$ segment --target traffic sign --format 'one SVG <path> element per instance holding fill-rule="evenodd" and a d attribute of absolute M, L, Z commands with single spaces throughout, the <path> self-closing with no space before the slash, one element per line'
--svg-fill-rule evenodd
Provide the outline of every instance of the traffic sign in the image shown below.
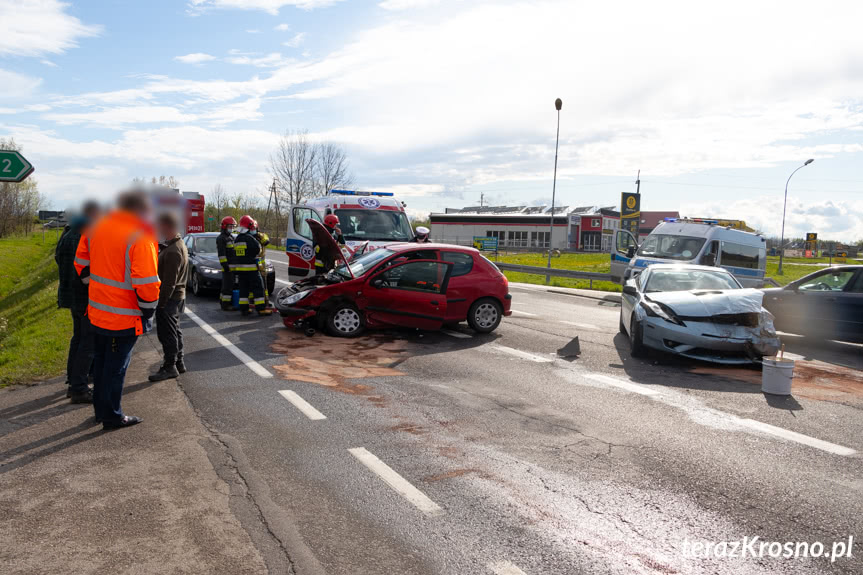
<path fill-rule="evenodd" d="M 26 179 L 34 170 L 33 165 L 28 161 L 17 151 L 5 150 L 0 150 L 0 182 L 4 182 L 19 183 Z"/>

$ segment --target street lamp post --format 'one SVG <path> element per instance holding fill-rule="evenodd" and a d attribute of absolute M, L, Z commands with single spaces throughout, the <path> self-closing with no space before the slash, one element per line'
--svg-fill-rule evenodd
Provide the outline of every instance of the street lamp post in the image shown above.
<path fill-rule="evenodd" d="M 553 236 L 554 209 L 555 205 L 556 181 L 556 176 L 558 157 L 559 138 L 560 112 L 562 108 L 562 100 L 558 97 L 555 101 L 555 108 L 557 111 L 557 128 L 554 167 L 553 190 L 550 219 L 550 226 L 548 248 L 548 254 L 547 269 L 551 269 L 552 240 Z M 550 281 L 550 276 L 546 275 L 546 285 L 548 285 Z"/>
<path fill-rule="evenodd" d="M 782 229 L 779 250 L 780 248 L 780 256 L 777 275 L 783 275 L 784 236 L 785 220 L 787 203 L 788 185 L 791 178 L 797 171 L 810 164 L 815 160 L 813 159 L 809 159 L 804 162 L 804 164 L 796 168 L 791 174 L 786 182 L 783 209 Z"/>

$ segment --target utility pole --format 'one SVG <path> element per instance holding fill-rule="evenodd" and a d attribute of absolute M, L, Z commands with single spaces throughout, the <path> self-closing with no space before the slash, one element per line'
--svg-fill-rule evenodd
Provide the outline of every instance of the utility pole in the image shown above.
<path fill-rule="evenodd" d="M 814 159 L 808 159 L 800 166 L 793 171 L 786 182 L 783 207 L 782 228 L 780 243 L 779 262 L 777 271 L 777 275 L 783 275 L 784 238 L 786 209 L 787 205 L 788 185 L 791 179 L 796 172 L 802 168 L 814 162 Z"/>
<path fill-rule="evenodd" d="M 636 182 L 637 188 L 637 194 L 640 194 L 640 168 L 637 173 L 637 178 Z"/>
<path fill-rule="evenodd" d="M 480 206 L 481 208 L 484 207 L 484 192 L 481 192 L 481 197 Z"/>
<path fill-rule="evenodd" d="M 559 138 L 560 112 L 562 108 L 562 100 L 558 97 L 555 101 L 555 108 L 557 111 L 557 124 L 556 141 L 554 167 L 552 203 L 550 217 L 550 226 L 548 246 L 548 253 L 547 268 L 551 269 L 551 262 L 554 213 L 556 186 L 556 175 L 558 159 Z M 546 275 L 546 285 L 548 285 L 550 281 L 550 276 Z"/>

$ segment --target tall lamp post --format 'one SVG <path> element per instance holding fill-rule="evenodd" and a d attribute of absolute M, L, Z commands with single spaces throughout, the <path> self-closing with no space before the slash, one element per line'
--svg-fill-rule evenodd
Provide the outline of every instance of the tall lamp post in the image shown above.
<path fill-rule="evenodd" d="M 782 229 L 779 250 L 780 248 L 780 257 L 777 271 L 777 275 L 783 275 L 784 236 L 785 220 L 787 203 L 788 185 L 791 178 L 797 171 L 810 164 L 815 160 L 813 159 L 809 159 L 804 162 L 804 164 L 796 168 L 791 174 L 786 182 L 783 209 Z"/>
<path fill-rule="evenodd" d="M 558 97 L 555 101 L 555 108 L 557 111 L 557 128 L 554 167 L 553 186 L 553 192 L 550 219 L 550 227 L 548 247 L 548 254 L 547 269 L 551 269 L 552 240 L 553 236 L 554 209 L 555 205 L 556 181 L 556 174 L 558 158 L 559 136 L 560 116 L 560 112 L 562 108 L 562 100 Z M 550 276 L 546 275 L 546 285 L 548 285 L 550 281 Z"/>

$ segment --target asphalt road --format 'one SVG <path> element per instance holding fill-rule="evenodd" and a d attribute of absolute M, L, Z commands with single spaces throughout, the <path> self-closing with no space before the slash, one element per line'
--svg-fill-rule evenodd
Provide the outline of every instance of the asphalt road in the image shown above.
<path fill-rule="evenodd" d="M 252 484 L 262 518 L 298 573 L 369 574 L 781 573 L 862 572 L 860 537 L 863 533 L 863 441 L 861 347 L 785 336 L 789 351 L 801 357 L 793 397 L 783 399 L 761 394 L 757 369 L 720 367 L 659 356 L 643 362 L 629 358 L 627 339 L 618 333 L 619 307 L 613 303 L 525 286 L 512 286 L 514 313 L 492 335 L 475 335 L 465 326 L 443 332 L 386 331 L 350 340 L 303 335 L 283 327 L 279 318 L 241 318 L 238 313 L 220 312 L 216 298 L 190 298 L 184 322 L 188 372 L 178 380 L 203 421 L 233 449 L 240 473 Z M 758 536 L 759 541 L 831 544 L 854 538 L 853 557 L 836 559 L 754 558 L 690 558 L 691 543 L 737 541 Z M 582 354 L 577 359 L 563 360 L 554 353 L 578 335 Z M 282 255 L 273 254 L 278 276 L 287 277 Z"/>

